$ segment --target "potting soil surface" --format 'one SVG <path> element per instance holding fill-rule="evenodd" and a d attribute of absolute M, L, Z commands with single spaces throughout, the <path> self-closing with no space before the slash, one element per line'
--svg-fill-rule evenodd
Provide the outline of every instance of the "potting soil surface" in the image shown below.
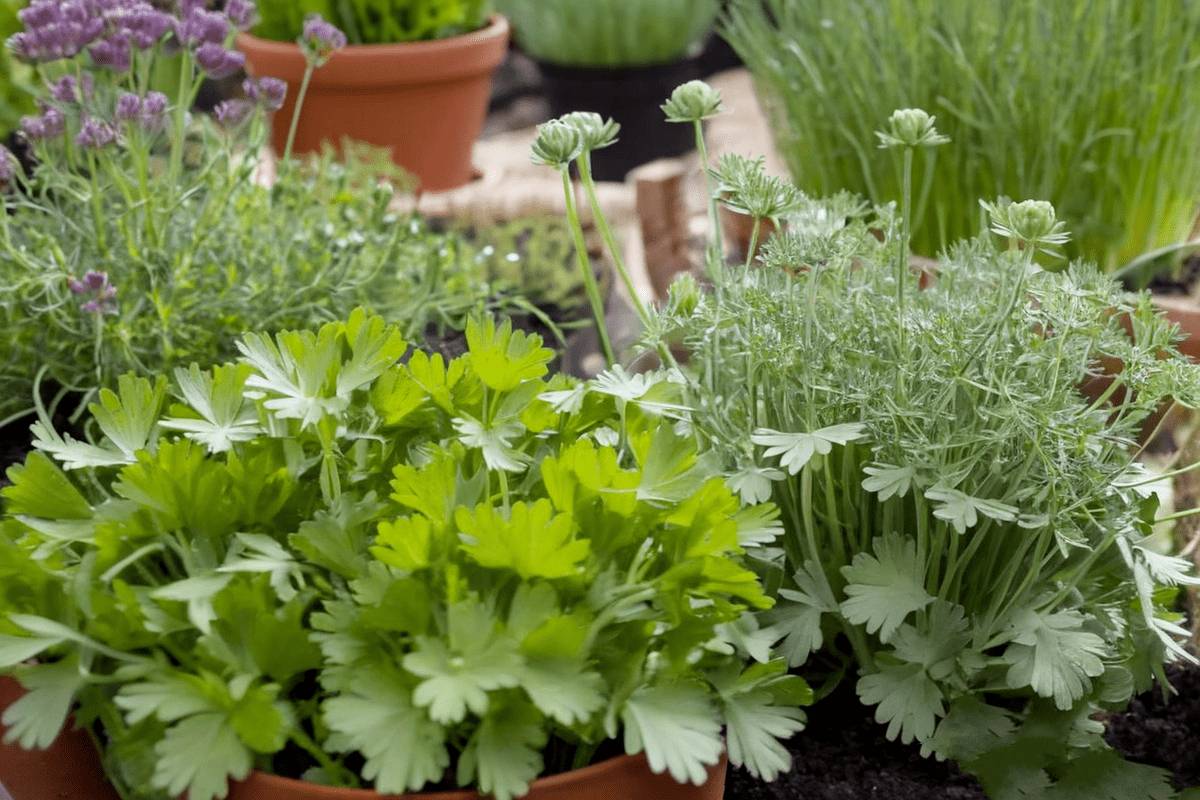
<path fill-rule="evenodd" d="M 954 765 L 921 758 L 917 748 L 886 741 L 883 727 L 872 719 L 872 710 L 862 706 L 851 691 L 841 690 L 809 711 L 809 727 L 788 744 L 793 756 L 793 770 L 769 785 L 755 780 L 742 770 L 731 770 L 724 800 L 945 800 L 987 800 L 977 781 L 961 773 Z M 1200 785 L 1200 667 L 1171 666 L 1166 672 L 1176 693 L 1166 702 L 1157 688 L 1133 701 L 1128 711 L 1111 718 L 1107 738 L 1110 744 L 1131 760 L 1164 768 L 1173 773 L 1176 787 L 1182 789 Z"/>

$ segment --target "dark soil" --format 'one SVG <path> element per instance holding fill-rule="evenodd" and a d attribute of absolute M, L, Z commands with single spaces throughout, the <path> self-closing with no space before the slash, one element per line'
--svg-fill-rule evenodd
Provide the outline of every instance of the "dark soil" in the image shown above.
<path fill-rule="evenodd" d="M 986 796 L 975 780 L 960 773 L 954 764 L 921 758 L 917 747 L 886 741 L 884 727 L 873 721 L 873 710 L 862 705 L 847 684 L 809 710 L 809 727 L 789 743 L 793 759 L 792 772 L 780 776 L 771 784 L 760 783 L 742 770 L 731 770 L 724 797 L 728 800 L 985 800 Z"/>
<path fill-rule="evenodd" d="M 756 780 L 741 770 L 730 770 L 724 800 L 964 800 L 987 800 L 976 780 L 961 773 L 954 765 L 921 758 L 917 748 L 886 741 L 883 727 L 873 720 L 871 711 L 860 704 L 852 691 L 840 690 L 810 710 L 808 729 L 788 744 L 793 756 L 793 770 L 769 785 Z M 1135 699 L 1126 712 L 1111 718 L 1107 737 L 1108 743 L 1130 760 L 1167 769 L 1173 774 L 1177 789 L 1200 787 L 1200 667 L 1175 665 L 1167 669 L 1168 680 L 1176 692 L 1165 702 L 1158 687 Z"/>
<path fill-rule="evenodd" d="M 1190 295 L 1200 283 L 1200 256 L 1191 256 L 1184 261 L 1177 272 L 1160 272 L 1153 277 L 1147 287 L 1155 294 L 1170 295 Z"/>
<path fill-rule="evenodd" d="M 1168 680 L 1175 692 L 1165 701 L 1161 690 L 1156 689 L 1135 699 L 1126 712 L 1111 718 L 1106 738 L 1109 743 L 1131 760 L 1163 768 L 1173 773 L 1176 789 L 1200 788 L 1200 666 L 1173 665 L 1167 669 Z"/>

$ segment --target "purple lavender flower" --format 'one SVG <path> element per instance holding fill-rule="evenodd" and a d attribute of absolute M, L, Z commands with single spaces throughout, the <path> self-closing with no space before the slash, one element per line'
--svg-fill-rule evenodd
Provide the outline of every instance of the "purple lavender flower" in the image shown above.
<path fill-rule="evenodd" d="M 19 163 L 15 155 L 4 146 L 0 144 L 0 186 L 11 184 L 16 176 L 19 167 Z M 1 208 L 0 213 L 5 213 Z"/>
<path fill-rule="evenodd" d="M 56 138 L 64 133 L 66 126 L 66 120 L 63 112 L 51 106 L 42 106 L 42 114 L 35 116 L 26 116 L 21 119 L 21 129 L 28 140 L 35 141 Z"/>
<path fill-rule="evenodd" d="M 40 115 L 36 116 L 27 116 L 22 117 L 20 121 L 20 130 L 29 141 L 37 141 L 47 138 L 44 123 Z"/>
<path fill-rule="evenodd" d="M 65 76 L 50 86 L 50 95 L 54 100 L 67 105 L 74 105 L 80 102 L 79 83 L 74 76 Z"/>
<path fill-rule="evenodd" d="M 299 43 L 306 56 L 310 61 L 318 66 L 323 65 L 337 51 L 347 46 L 347 38 L 341 30 L 318 14 L 311 14 L 306 19 Z"/>
<path fill-rule="evenodd" d="M 115 116 L 117 120 L 124 122 L 129 122 L 140 118 L 142 114 L 142 100 L 138 95 L 130 93 L 122 93 L 117 100 L 115 108 Z"/>
<path fill-rule="evenodd" d="M 239 30 L 247 30 L 253 26 L 257 17 L 257 10 L 256 3 L 251 0 L 228 0 L 225 7 L 225 12 L 232 24 Z"/>
<path fill-rule="evenodd" d="M 155 132 L 162 129 L 169 103 L 167 96 L 161 92 L 151 91 L 142 99 L 141 108 L 141 124 L 144 129 L 150 132 Z"/>
<path fill-rule="evenodd" d="M 194 47 L 206 43 L 223 44 L 229 35 L 230 29 L 228 19 L 220 13 L 208 11 L 201 6 L 190 6 L 179 20 L 175 21 L 175 36 L 185 47 Z"/>
<path fill-rule="evenodd" d="M 282 107 L 287 93 L 287 83 L 279 79 L 270 77 L 263 77 L 259 78 L 248 78 L 243 84 L 243 90 L 249 99 L 268 112 L 273 112 Z"/>
<path fill-rule="evenodd" d="M 68 286 L 71 292 L 77 296 L 89 298 L 79 306 L 82 311 L 99 315 L 117 314 L 116 300 L 117 288 L 110 283 L 107 273 L 93 271 L 89 271 L 82 280 L 71 277 L 68 281 Z"/>
<path fill-rule="evenodd" d="M 30 5 L 17 14 L 25 30 L 9 38 L 8 45 L 17 57 L 30 62 L 50 62 L 73 57 L 81 52 L 102 35 L 106 25 L 106 14 L 115 6 L 129 0 L 34 0 Z"/>
<path fill-rule="evenodd" d="M 81 148 L 91 150 L 100 150 L 113 143 L 117 138 L 117 130 L 110 124 L 93 117 L 85 119 L 75 139 L 75 143 Z"/>
<path fill-rule="evenodd" d="M 216 119 L 224 126 L 228 128 L 236 128 L 246 121 L 253 112 L 255 108 L 254 104 L 246 100 L 235 99 L 221 102 L 215 107 L 214 112 Z"/>
<path fill-rule="evenodd" d="M 132 37 L 128 32 L 119 31 L 89 47 L 89 52 L 95 64 L 120 72 L 128 71 L 132 63 Z"/>
<path fill-rule="evenodd" d="M 245 57 L 242 53 L 225 49 L 224 45 L 208 42 L 199 46 L 195 53 L 196 61 L 209 77 L 216 79 L 226 78 L 238 72 L 244 67 Z"/>
<path fill-rule="evenodd" d="M 163 36 L 171 29 L 174 23 L 173 17 L 145 3 L 141 2 L 121 16 L 118 23 L 120 27 L 129 33 L 134 46 L 141 50 L 149 49 L 162 40 Z"/>

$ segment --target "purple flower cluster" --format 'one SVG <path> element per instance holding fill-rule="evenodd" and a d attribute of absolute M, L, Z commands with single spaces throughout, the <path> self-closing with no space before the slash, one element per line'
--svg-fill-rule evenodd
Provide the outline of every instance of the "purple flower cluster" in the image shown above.
<path fill-rule="evenodd" d="M 108 122 L 93 117 L 89 117 L 84 120 L 74 141 L 80 147 L 86 150 L 100 150 L 115 142 L 118 137 L 117 129 Z"/>
<path fill-rule="evenodd" d="M 249 78 L 243 84 L 243 90 L 247 98 L 267 111 L 272 112 L 279 110 L 284 103 L 287 93 L 287 84 L 282 80 L 270 77 L 262 77 L 260 78 Z"/>
<path fill-rule="evenodd" d="M 81 81 L 72 76 L 65 76 L 50 86 L 50 96 L 58 102 L 70 106 L 79 105 L 91 99 L 94 89 L 94 81 L 91 75 L 84 73 Z"/>
<path fill-rule="evenodd" d="M 299 43 L 307 58 L 314 64 L 319 66 L 324 64 L 337 51 L 347 47 L 347 37 L 341 30 L 318 14 L 311 14 L 306 19 Z"/>
<path fill-rule="evenodd" d="M 52 106 L 43 106 L 41 114 L 34 116 L 26 116 L 21 118 L 21 131 L 29 141 L 38 141 L 56 138 L 63 135 L 66 129 L 66 118 L 62 111 Z"/>
<path fill-rule="evenodd" d="M 226 78 L 238 72 L 244 67 L 245 61 L 244 55 L 238 51 L 228 50 L 222 45 L 214 42 L 206 42 L 197 48 L 195 54 L 196 61 L 209 77 L 216 79 Z"/>
<path fill-rule="evenodd" d="M 116 300 L 117 288 L 110 283 L 107 273 L 93 271 L 89 271 L 82 280 L 70 278 L 68 284 L 70 290 L 74 295 L 89 298 L 79 306 L 83 312 L 100 315 L 117 314 Z"/>
<path fill-rule="evenodd" d="M 144 0 L 35 0 L 18 14 L 25 30 L 10 38 L 9 46 L 18 57 L 31 62 L 49 62 L 73 57 L 87 49 L 97 65 L 121 71 L 129 68 L 134 48 L 145 50 L 157 44 L 172 27 L 172 17 Z"/>
<path fill-rule="evenodd" d="M 48 62 L 71 58 L 87 50 L 96 65 L 119 71 L 129 70 L 135 50 L 147 50 L 161 42 L 168 33 L 173 34 L 176 43 L 193 50 L 205 48 L 203 56 L 196 52 L 202 68 L 215 77 L 231 74 L 242 66 L 241 56 L 223 47 L 233 29 L 245 30 L 255 22 L 257 10 L 253 0 L 229 0 L 225 13 L 206 10 L 203 0 L 178 0 L 178 15 L 174 16 L 158 9 L 148 0 L 32 0 L 31 4 L 18 14 L 25 29 L 9 39 L 9 47 L 19 58 L 31 62 Z"/>
<path fill-rule="evenodd" d="M 269 77 L 249 78 L 242 84 L 246 99 L 237 99 L 225 101 L 217 105 L 214 110 L 216 118 L 223 125 L 231 128 L 242 125 L 258 107 L 266 112 L 275 112 L 281 108 L 286 97 L 287 85 L 284 81 Z"/>
<path fill-rule="evenodd" d="M 160 92 L 150 92 L 144 97 L 130 93 L 123 93 L 118 97 L 115 108 L 115 117 L 118 121 L 126 123 L 137 124 L 145 130 L 153 132 L 162 128 L 168 105 L 168 98 Z"/>

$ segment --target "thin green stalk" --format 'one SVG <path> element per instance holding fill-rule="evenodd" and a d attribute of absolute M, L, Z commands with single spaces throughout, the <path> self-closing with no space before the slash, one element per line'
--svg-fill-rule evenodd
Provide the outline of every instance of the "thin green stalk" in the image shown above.
<path fill-rule="evenodd" d="M 306 66 L 305 71 L 297 97 L 289 127 L 285 148 L 282 158 L 281 169 L 287 169 L 291 159 L 300 117 L 313 74 L 316 66 L 310 61 Z"/>
<path fill-rule="evenodd" d="M 696 119 L 694 127 L 696 146 L 699 156 L 701 169 L 705 176 L 708 194 L 709 254 L 707 265 L 710 271 L 710 279 L 719 287 L 724 264 L 724 248 L 723 233 L 720 222 L 716 183 L 709 171 L 710 163 L 702 121 Z"/>
<path fill-rule="evenodd" d="M 749 269 L 753 262 L 754 257 L 758 249 L 759 238 L 761 233 L 762 219 L 755 217 L 753 223 L 752 230 L 748 248 L 744 264 L 744 268 Z"/>
<path fill-rule="evenodd" d="M 603 301 L 591 266 L 586 243 L 576 204 L 568 165 L 564 164 L 560 169 L 569 226 L 573 237 L 579 266 L 586 293 L 592 308 L 594 322 L 602 352 L 609 368 L 617 362 L 609 336 Z"/>

